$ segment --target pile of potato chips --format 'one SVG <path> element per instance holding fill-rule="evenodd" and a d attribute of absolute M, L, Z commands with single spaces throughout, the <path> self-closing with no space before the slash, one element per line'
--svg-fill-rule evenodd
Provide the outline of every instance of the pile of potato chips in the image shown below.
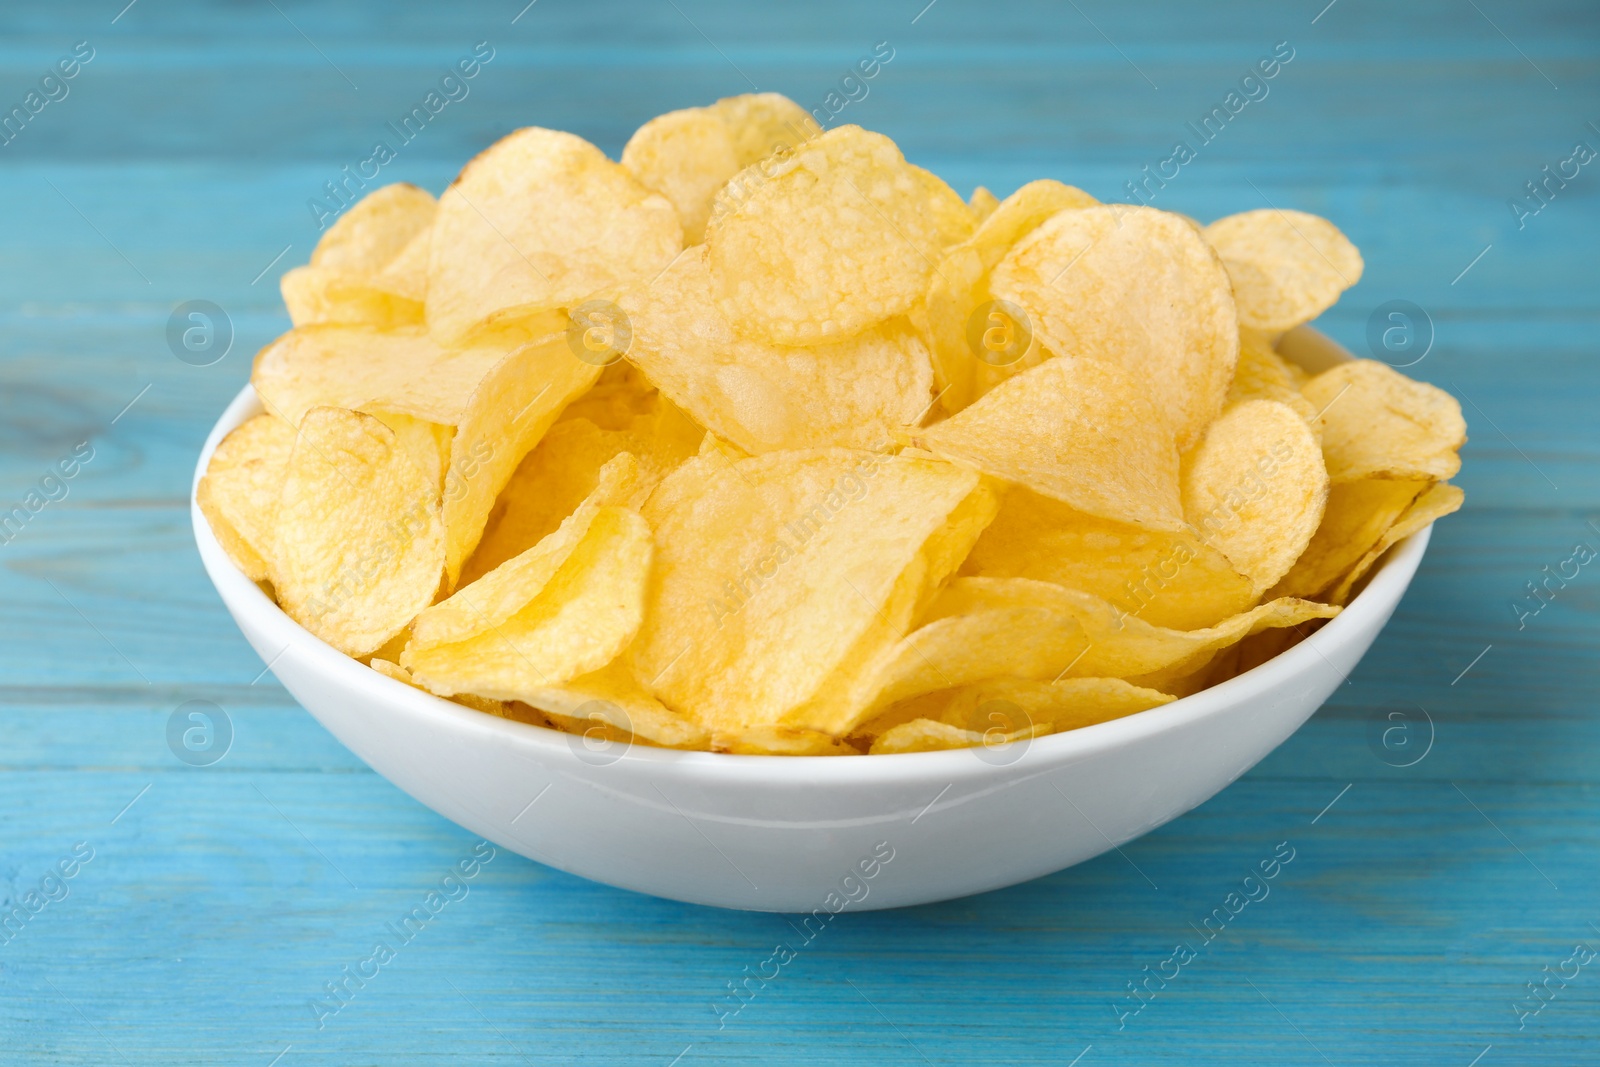
<path fill-rule="evenodd" d="M 281 285 L 295 327 L 257 355 L 252 379 L 264 410 L 221 442 L 199 487 L 199 502 L 228 555 L 310 633 L 386 675 L 486 712 L 607 739 L 723 752 L 801 755 L 889 753 L 1003 743 L 1125 716 L 1197 691 L 1271 656 L 1338 611 L 1386 548 L 1462 503 L 1452 484 L 1466 427 L 1455 399 L 1375 361 L 1349 361 L 1312 378 L 1274 351 L 1278 336 L 1326 310 L 1362 273 L 1359 252 L 1330 222 L 1296 211 L 1254 210 L 1205 225 L 1148 207 L 1105 203 L 1052 179 L 1032 182 L 1001 202 L 980 187 L 966 203 L 938 177 L 905 161 L 892 140 L 851 125 L 824 131 L 786 97 L 759 93 L 657 117 L 634 134 L 617 164 L 571 133 L 523 128 L 477 156 L 438 200 L 407 184 L 377 189 L 346 213 Z"/>

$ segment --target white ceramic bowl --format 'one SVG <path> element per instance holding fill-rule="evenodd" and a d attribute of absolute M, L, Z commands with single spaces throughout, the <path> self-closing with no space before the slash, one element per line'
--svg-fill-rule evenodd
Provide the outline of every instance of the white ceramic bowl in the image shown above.
<path fill-rule="evenodd" d="M 1390 617 L 1423 557 L 1431 527 L 1395 547 L 1345 612 L 1275 659 L 1224 683 L 1157 709 L 1004 748 L 849 758 L 743 756 L 592 744 L 584 738 L 481 714 L 382 676 L 308 634 L 234 567 L 192 504 L 194 532 L 203 564 L 242 632 L 291 694 L 349 749 L 415 799 L 497 845 L 585 878 L 659 896 L 720 907 L 789 912 L 885 908 L 937 901 L 1011 885 L 1074 865 L 1157 827 L 1207 800 L 1288 738 L 1348 675 Z M 1313 372 L 1350 356 L 1321 335 L 1302 327 L 1279 348 Z M 219 439 L 261 408 L 248 386 L 223 413 L 200 455 L 196 483 Z"/>

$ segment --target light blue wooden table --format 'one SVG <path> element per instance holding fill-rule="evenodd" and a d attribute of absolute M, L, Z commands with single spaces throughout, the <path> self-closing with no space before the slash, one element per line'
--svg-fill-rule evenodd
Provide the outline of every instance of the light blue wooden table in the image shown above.
<path fill-rule="evenodd" d="M 0 15 L 0 104 L 8 112 L 81 40 L 93 52 L 0 150 L 0 509 L 52 496 L 0 549 L 0 896 L 41 904 L 0 935 L 0 1062 L 38 1064 L 780 1063 L 1567 1065 L 1600 1062 L 1600 958 L 1581 965 L 1580 942 L 1600 949 L 1600 727 L 1596 715 L 1599 568 L 1580 567 L 1533 616 L 1524 589 L 1600 538 L 1597 163 L 1550 189 L 1537 215 L 1508 205 L 1585 143 L 1600 149 L 1600 16 L 1592 3 L 1461 0 L 1119 5 L 1107 1 L 737 4 L 727 0 L 418 4 L 100 0 L 9 6 Z M 1369 316 L 1390 300 L 1425 308 L 1433 345 L 1410 372 L 1456 391 L 1472 428 L 1461 477 L 1467 509 L 1439 526 L 1423 570 L 1390 627 L 1346 687 L 1284 747 L 1209 804 L 1116 853 L 1037 882 L 967 900 L 891 913 L 848 914 L 723 1030 L 711 1003 L 790 931 L 783 917 L 704 910 L 599 887 L 504 853 L 334 1016 L 307 1007 L 476 842 L 363 767 L 287 697 L 234 630 L 195 559 L 186 501 L 195 450 L 259 347 L 286 326 L 274 280 L 316 237 L 308 202 L 482 40 L 495 58 L 383 172 L 439 190 L 470 155 L 519 124 L 566 127 L 614 153 L 649 115 L 759 86 L 822 107 L 842 74 L 884 41 L 894 57 L 841 118 L 883 130 L 965 192 L 978 181 L 1003 194 L 1033 176 L 1061 177 L 1110 200 L 1162 158 L 1280 41 L 1294 56 L 1154 200 L 1202 218 L 1274 203 L 1328 214 L 1362 247 L 1367 275 L 1322 325 L 1366 354 Z M 1135 1016 L 1123 995 L 1284 840 L 1296 855 L 1273 885 Z M 203 298 L 224 307 L 235 335 L 227 357 L 203 367 L 175 359 L 165 335 L 174 306 Z M 166 741 L 169 718 L 191 699 L 225 708 L 234 735 L 226 758 L 206 768 L 180 763 Z"/>

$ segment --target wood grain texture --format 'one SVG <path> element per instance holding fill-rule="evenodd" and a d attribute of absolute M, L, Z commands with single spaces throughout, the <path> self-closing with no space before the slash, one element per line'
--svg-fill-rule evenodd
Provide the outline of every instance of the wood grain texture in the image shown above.
<path fill-rule="evenodd" d="M 187 1064 L 668 1063 L 1233 1064 L 1570 1064 L 1596 1061 L 1600 967 L 1587 967 L 1520 1029 L 1513 1005 L 1581 940 L 1600 947 L 1599 573 L 1587 569 L 1520 630 L 1510 602 L 1581 540 L 1600 546 L 1600 403 L 1597 176 L 1589 166 L 1520 230 L 1506 202 L 1583 140 L 1600 148 L 1600 16 L 1581 0 L 1185 4 L 998 2 L 754 4 L 701 0 L 600 5 L 520 0 L 425 5 L 183 2 L 93 3 L 12 6 L 0 15 L 0 103 L 9 109 L 75 41 L 92 41 L 96 58 L 0 155 L 0 503 L 9 506 L 79 442 L 93 442 L 94 460 L 0 555 L 0 892 L 7 910 L 81 841 L 95 849 L 68 889 L 0 944 L 0 1059 L 17 1064 Z M 1154 201 L 1201 218 L 1276 203 L 1330 215 L 1362 248 L 1367 274 L 1321 325 L 1363 354 L 1369 314 L 1392 298 L 1426 308 L 1437 337 L 1415 373 L 1466 398 L 1465 511 L 1444 522 L 1400 612 L 1347 685 L 1286 745 L 1207 805 L 1112 854 L 1036 882 L 962 901 L 888 913 L 846 914 L 722 1030 L 710 1004 L 793 931 L 783 917 L 702 910 L 593 885 L 505 853 L 321 1028 L 307 1004 L 476 842 L 365 769 L 289 699 L 234 630 L 194 557 L 186 501 L 195 451 L 261 345 L 286 326 L 275 277 L 307 255 L 316 235 L 305 202 L 479 40 L 496 58 L 383 174 L 440 189 L 471 154 L 520 124 L 573 129 L 612 153 L 651 114 L 760 86 L 816 107 L 855 59 L 888 40 L 896 57 L 841 118 L 883 130 L 964 192 L 1055 176 L 1113 200 L 1281 40 L 1296 58 Z M 1126 985 L 1160 963 L 1280 841 L 1297 850 L 1267 898 L 1248 907 L 1143 1009 L 1117 1025 Z M 178 362 L 163 339 L 169 312 L 189 298 L 221 303 L 237 331 L 232 352 L 208 368 Z M 225 707 L 236 731 L 228 757 L 207 769 L 181 765 L 164 740 L 171 711 L 197 698 Z M 1409 768 L 1375 741 L 1394 713 L 1429 751 Z"/>

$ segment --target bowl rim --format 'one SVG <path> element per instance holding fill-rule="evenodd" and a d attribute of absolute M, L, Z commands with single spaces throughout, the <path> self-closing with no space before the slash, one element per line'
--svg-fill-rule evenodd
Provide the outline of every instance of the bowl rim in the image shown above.
<path fill-rule="evenodd" d="M 1258 697 L 1321 664 L 1332 668 L 1331 654 L 1352 634 L 1394 610 L 1419 566 L 1431 536 L 1432 524 L 1392 546 L 1369 575 L 1364 586 L 1343 610 L 1297 644 L 1252 669 L 1171 703 L 1111 720 L 1030 739 L 1025 758 L 1003 766 L 973 759 L 969 748 L 873 755 L 867 758 L 735 754 L 628 744 L 613 763 L 654 764 L 700 779 L 750 780 L 775 788 L 793 784 L 864 783 L 906 778 L 941 777 L 956 781 L 1014 769 L 1050 770 L 1195 723 Z M 572 734 L 477 711 L 382 674 L 327 644 L 292 619 L 234 564 L 215 537 L 197 502 L 197 488 L 216 446 L 230 430 L 264 409 L 248 381 L 219 416 L 198 455 L 190 492 L 191 521 L 202 564 L 229 611 L 245 612 L 284 656 L 292 646 L 314 671 L 339 678 L 349 687 L 368 690 L 374 700 L 410 716 L 449 722 L 455 729 L 486 734 L 558 758 L 573 758 Z M 1311 350 L 1307 362 L 1329 364 L 1354 357 L 1310 327 L 1298 327 L 1296 343 Z"/>

